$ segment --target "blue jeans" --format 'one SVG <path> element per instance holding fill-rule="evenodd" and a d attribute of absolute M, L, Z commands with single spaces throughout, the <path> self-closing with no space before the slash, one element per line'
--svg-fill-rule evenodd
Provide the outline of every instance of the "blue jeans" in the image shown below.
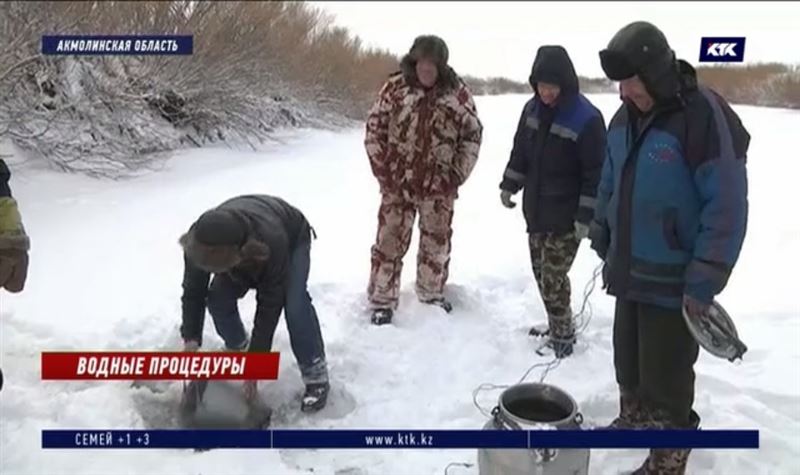
<path fill-rule="evenodd" d="M 292 350 L 297 361 L 305 384 L 328 382 L 328 377 L 325 350 L 317 314 L 307 289 L 307 283 L 310 266 L 310 240 L 297 244 L 290 257 L 284 304 L 284 312 Z M 208 310 L 211 315 L 217 332 L 229 349 L 243 349 L 249 342 L 241 319 L 237 302 L 251 289 L 235 281 L 226 274 L 215 274 L 210 286 L 207 301 Z"/>

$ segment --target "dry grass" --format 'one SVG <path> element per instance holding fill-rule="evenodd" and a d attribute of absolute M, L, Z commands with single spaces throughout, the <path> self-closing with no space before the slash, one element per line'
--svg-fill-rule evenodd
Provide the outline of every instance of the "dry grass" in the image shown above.
<path fill-rule="evenodd" d="M 522 94 L 532 94 L 531 86 L 526 82 L 518 82 L 505 78 L 497 77 L 486 79 L 477 78 L 472 76 L 464 76 L 465 81 L 473 92 L 478 95 Z M 615 92 L 615 85 L 610 81 L 604 78 L 588 78 L 579 76 L 580 89 L 582 93 L 594 93 Z"/>
<path fill-rule="evenodd" d="M 17 145 L 36 152 L 61 169 L 110 176 L 146 166 L 158 153 L 188 144 L 201 145 L 213 141 L 244 142 L 266 138 L 276 126 L 325 125 L 343 118 L 360 119 L 388 74 L 397 67 L 398 58 L 386 52 L 363 48 L 359 39 L 332 24 L 332 19 L 303 2 L 169 2 L 5 2 L 0 6 L 0 104 L 0 138 L 10 137 Z M 41 34 L 191 34 L 194 38 L 194 54 L 188 57 L 164 56 L 44 56 L 39 53 Z"/>
<path fill-rule="evenodd" d="M 328 126 L 348 118 L 361 120 L 388 74 L 398 68 L 398 57 L 385 51 L 368 49 L 345 29 L 334 25 L 331 17 L 303 2 L 196 2 L 192 1 L 128 2 L 0 2 L 0 139 L 9 138 L 22 148 L 34 151 L 62 170 L 114 176 L 154 164 L 159 154 L 186 145 L 202 145 L 210 142 L 245 143 L 266 139 L 277 126 Z M 699 67 L 700 78 L 735 103 L 800 108 L 800 69 L 774 63 L 741 67 Z M 194 55 L 187 57 L 165 56 L 43 56 L 40 52 L 41 34 L 189 34 L 194 36 Z M 475 94 L 530 93 L 529 85 L 502 78 L 481 79 L 466 77 Z M 607 80 L 580 78 L 583 92 L 613 91 Z"/>
<path fill-rule="evenodd" d="M 748 65 L 730 65 L 701 66 L 697 68 L 698 76 L 701 81 L 716 90 L 733 103 L 777 107 L 800 108 L 800 67 L 774 63 L 764 63 Z"/>
<path fill-rule="evenodd" d="M 717 91 L 732 103 L 773 107 L 800 108 L 800 67 L 774 63 L 743 65 L 730 65 L 698 66 L 697 71 L 699 80 Z M 492 95 L 497 94 L 520 93 L 526 94 L 532 92 L 528 84 L 501 78 L 481 79 L 468 76 L 464 78 L 476 94 Z M 591 78 L 579 77 L 582 92 L 588 93 L 617 92 L 615 84 L 604 78 Z"/>

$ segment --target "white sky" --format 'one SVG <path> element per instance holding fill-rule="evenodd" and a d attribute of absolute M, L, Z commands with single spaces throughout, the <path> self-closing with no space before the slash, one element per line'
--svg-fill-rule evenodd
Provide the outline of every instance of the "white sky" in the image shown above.
<path fill-rule="evenodd" d="M 788 63 L 800 63 L 800 2 L 410 2 L 357 1 L 353 2 L 308 2 L 336 16 L 336 24 L 347 28 L 367 45 L 385 48 L 396 54 L 407 52 L 415 36 L 428 33 L 440 35 L 447 43 L 450 51 L 450 63 L 458 73 L 481 77 L 502 76 L 526 82 L 537 48 L 544 44 L 561 44 L 567 49 L 580 75 L 598 77 L 603 75 L 597 54 L 623 25 L 638 20 L 650 21 L 662 30 L 679 57 L 697 66 L 700 49 L 700 38 L 704 36 L 746 36 L 745 62 L 778 61 Z"/>

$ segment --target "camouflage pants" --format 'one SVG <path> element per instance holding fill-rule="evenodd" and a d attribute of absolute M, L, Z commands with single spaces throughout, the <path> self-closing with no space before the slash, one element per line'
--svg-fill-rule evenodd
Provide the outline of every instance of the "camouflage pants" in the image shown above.
<path fill-rule="evenodd" d="M 420 237 L 417 264 L 416 292 L 420 300 L 424 301 L 442 297 L 445 284 L 448 279 L 451 244 L 454 197 L 446 197 L 424 200 L 408 200 L 400 196 L 385 194 L 382 198 L 378 216 L 378 229 L 375 243 L 371 249 L 372 268 L 368 288 L 368 298 L 373 308 L 396 308 L 399 298 L 400 280 L 404 257 L 410 246 L 414 221 L 418 212 Z"/>
<path fill-rule="evenodd" d="M 564 234 L 546 233 L 530 233 L 529 238 L 530 257 L 535 278 L 548 315 L 548 323 L 551 335 L 558 337 L 568 337 L 574 334 L 574 324 L 572 317 L 570 301 L 571 297 L 571 287 L 568 275 L 580 244 L 572 231 Z"/>

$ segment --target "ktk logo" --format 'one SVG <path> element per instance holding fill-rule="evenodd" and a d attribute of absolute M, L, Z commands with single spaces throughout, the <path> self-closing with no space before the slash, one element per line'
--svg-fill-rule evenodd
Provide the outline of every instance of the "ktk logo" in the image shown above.
<path fill-rule="evenodd" d="M 707 50 L 707 54 L 711 56 L 729 56 L 736 57 L 737 55 L 735 49 L 737 45 L 736 43 L 712 43 Z"/>
<path fill-rule="evenodd" d="M 700 58 L 700 62 L 742 62 L 744 57 L 745 37 L 703 37 L 701 41 Z"/>

